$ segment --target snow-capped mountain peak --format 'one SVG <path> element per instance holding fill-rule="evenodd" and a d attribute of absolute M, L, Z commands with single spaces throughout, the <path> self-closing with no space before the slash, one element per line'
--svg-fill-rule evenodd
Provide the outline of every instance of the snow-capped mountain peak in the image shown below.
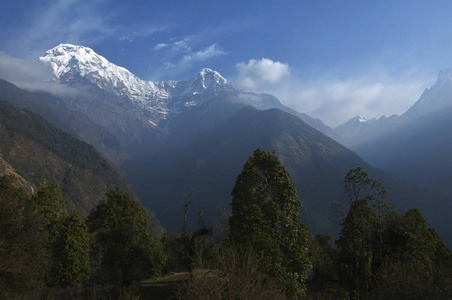
<path fill-rule="evenodd" d="M 369 119 L 366 118 L 360 115 L 359 115 L 350 119 L 344 123 L 338 126 L 338 127 L 349 126 L 349 127 L 352 126 L 354 127 L 367 122 L 375 120 L 375 118 Z"/>
<path fill-rule="evenodd" d="M 47 50 L 45 56 L 38 58 L 42 61 L 49 64 L 53 70 L 53 79 L 63 83 L 73 81 L 78 76 L 84 77 L 102 89 L 112 92 L 121 97 L 127 97 L 134 101 L 143 102 L 150 96 L 161 98 L 168 98 L 168 95 L 158 87 L 155 83 L 144 81 L 134 75 L 126 69 L 109 62 L 108 60 L 87 47 L 68 44 L 61 44 L 49 50 Z"/>
<path fill-rule="evenodd" d="M 364 123 L 368 121 L 368 119 L 365 119 L 367 118 L 360 116 L 362 115 L 357 115 L 359 116 L 355 117 L 357 122 L 358 121 L 360 123 Z"/>
<path fill-rule="evenodd" d="M 220 92 L 226 90 L 232 90 L 233 88 L 227 81 L 224 77 L 223 77 L 217 72 L 208 68 L 204 68 L 187 82 L 184 84 L 184 88 L 180 95 L 183 96 L 188 95 L 192 95 L 203 94 L 207 91 L 210 96 L 215 96 Z"/>
<path fill-rule="evenodd" d="M 135 108 L 144 112 L 153 124 L 158 124 L 159 120 L 166 119 L 170 111 L 169 105 L 172 100 L 189 96 L 187 100 L 176 100 L 183 107 L 174 109 L 175 105 L 172 105 L 172 110 L 177 114 L 184 107 L 196 105 L 205 101 L 205 97 L 217 96 L 220 92 L 235 89 L 217 72 L 207 68 L 203 69 L 188 81 L 173 81 L 159 82 L 145 81 L 139 78 L 126 69 L 110 62 L 102 56 L 97 54 L 90 48 L 78 45 L 61 44 L 45 52 L 47 53 L 38 59 L 50 65 L 53 71 L 52 79 L 58 82 L 68 84 L 77 83 L 82 78 L 86 79 L 105 91 L 113 93 L 122 98 L 129 100 Z"/>
<path fill-rule="evenodd" d="M 42 61 L 48 62 L 53 68 L 55 79 L 61 79 L 73 69 L 76 69 L 80 76 L 85 76 L 93 72 L 105 71 L 106 70 L 116 71 L 115 73 L 121 73 L 127 77 L 133 76 L 132 73 L 124 68 L 116 66 L 103 57 L 97 54 L 91 49 L 87 47 L 68 44 L 61 44 L 45 52 L 45 57 L 38 58 Z"/>
<path fill-rule="evenodd" d="M 206 67 L 187 81 L 165 81 L 155 82 L 142 80 L 126 69 L 110 62 L 102 56 L 96 53 L 90 48 L 78 45 L 61 44 L 45 52 L 47 53 L 38 59 L 52 68 L 53 74 L 49 80 L 53 80 L 61 84 L 70 86 L 82 92 L 74 99 L 68 96 L 67 102 L 71 109 L 79 109 L 80 101 L 88 101 L 90 106 L 95 102 L 100 108 L 103 104 L 110 108 L 118 106 L 118 111 L 123 109 L 145 120 L 147 126 L 157 127 L 162 120 L 167 120 L 172 116 L 185 112 L 193 107 L 215 99 L 225 99 L 246 105 L 251 105 L 260 110 L 275 108 L 281 109 L 297 116 L 315 128 L 330 136 L 332 130 L 324 125 L 320 120 L 313 119 L 304 114 L 299 113 L 281 104 L 278 99 L 270 95 L 248 92 L 234 88 L 220 73 Z M 120 98 L 110 97 L 108 94 L 113 94 Z M 122 118 L 118 118 L 113 121 L 116 123 Z M 96 91 L 98 87 L 101 91 Z"/>
<path fill-rule="evenodd" d="M 227 80 L 223 77 L 216 71 L 212 70 L 209 68 L 204 68 L 195 76 L 198 77 L 202 78 L 202 82 L 203 81 L 205 87 L 209 86 L 213 83 L 224 85 L 228 84 Z"/>

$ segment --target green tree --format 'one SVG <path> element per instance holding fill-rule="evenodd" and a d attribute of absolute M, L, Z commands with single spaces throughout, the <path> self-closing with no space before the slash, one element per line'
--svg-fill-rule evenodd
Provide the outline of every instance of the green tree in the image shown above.
<path fill-rule="evenodd" d="M 403 214 L 396 213 L 385 202 L 386 192 L 380 182 L 370 178 L 360 167 L 349 171 L 344 180 L 344 186 L 349 199 L 349 211 L 340 224 L 342 227 L 339 238 L 336 242 L 338 253 L 339 276 L 344 284 L 356 299 L 366 298 L 387 299 L 422 299 L 426 298 L 439 299 L 449 298 L 452 291 L 452 257 L 449 249 L 445 247 L 436 231 L 427 227 L 427 223 L 419 210 L 414 208 L 409 210 Z"/>
<path fill-rule="evenodd" d="M 129 285 L 133 282 L 159 274 L 164 261 L 164 256 L 159 243 L 149 232 L 149 222 L 145 208 L 129 194 L 116 188 L 106 192 L 106 200 L 102 200 L 90 213 L 87 219 L 87 224 L 90 232 L 94 234 L 95 240 L 94 252 L 96 259 L 95 269 L 98 280 L 105 282 L 117 283 L 125 285 Z"/>
<path fill-rule="evenodd" d="M 25 299 L 38 298 L 38 291 L 45 285 L 45 278 L 48 272 L 48 255 L 47 248 L 43 245 L 46 237 L 42 229 L 44 225 L 41 219 L 36 213 L 29 196 L 24 189 L 15 186 L 16 179 L 12 176 L 0 176 L 0 299 Z"/>
<path fill-rule="evenodd" d="M 63 219 L 66 215 L 66 202 L 62 197 L 62 193 L 60 188 L 56 184 L 52 184 L 48 186 L 42 186 L 32 197 L 32 199 L 35 204 L 36 209 L 39 214 L 43 219 L 45 221 L 45 225 L 50 228 Z"/>
<path fill-rule="evenodd" d="M 202 209 L 199 213 L 199 221 L 197 229 L 194 231 L 187 231 L 186 227 L 188 207 L 194 202 L 190 193 L 188 196 L 188 200 L 183 202 L 184 214 L 182 232 L 183 233 L 177 234 L 166 233 L 162 239 L 163 248 L 168 257 L 166 267 L 166 271 L 188 271 L 192 279 L 194 268 L 207 263 L 212 257 L 213 252 L 215 252 L 215 245 L 212 243 L 209 244 L 208 238 L 212 233 L 213 229 L 212 226 L 207 227 L 203 218 L 202 217 Z M 182 194 L 180 194 L 181 201 L 183 198 Z"/>
<path fill-rule="evenodd" d="M 387 193 L 381 182 L 380 182 L 369 177 L 362 167 L 356 167 L 358 168 L 349 170 L 344 179 L 344 189 L 351 203 L 352 202 L 358 200 L 365 199 L 371 202 L 380 202 L 381 210 L 385 205 L 383 200 L 386 198 Z"/>
<path fill-rule="evenodd" d="M 356 298 L 360 298 L 366 294 L 370 283 L 372 258 L 373 258 L 373 241 L 375 229 L 377 222 L 377 218 L 365 199 L 361 199 L 353 202 L 347 215 L 343 223 L 339 238 L 336 242 L 338 249 L 339 273 L 343 283 L 354 291 Z"/>
<path fill-rule="evenodd" d="M 311 266 L 311 262 L 308 254 L 310 241 L 308 226 L 302 224 L 299 209 L 301 205 L 299 201 L 295 187 L 291 181 L 290 176 L 278 159 L 274 152 L 266 152 L 258 148 L 250 157 L 244 166 L 243 171 L 239 175 L 232 191 L 232 214 L 229 219 L 230 233 L 230 238 L 234 244 L 248 244 L 253 248 L 264 272 L 277 280 L 280 289 L 289 295 L 303 296 L 305 292 L 304 282 L 307 278 L 307 273 Z"/>
<path fill-rule="evenodd" d="M 383 233 L 387 223 L 385 220 L 391 210 L 384 200 L 387 194 L 386 191 L 380 182 L 369 177 L 362 167 L 349 170 L 344 179 L 344 189 L 348 198 L 347 206 L 349 207 L 348 214 L 340 221 L 341 228 L 340 236 L 336 243 L 338 250 L 338 258 L 340 277 L 345 285 L 355 293 L 355 297 L 358 298 L 365 296 L 369 289 L 371 283 L 372 271 L 374 265 L 382 263 L 383 257 Z M 341 205 L 335 206 L 341 210 L 340 215 L 344 215 L 345 207 Z"/>
<path fill-rule="evenodd" d="M 384 263 L 376 279 L 377 283 L 374 293 L 378 298 L 391 299 L 448 299 L 452 293 L 452 255 L 450 251 L 444 244 L 435 229 L 427 227 L 427 223 L 420 210 L 413 208 L 402 214 L 394 214 L 391 227 L 387 228 L 384 237 L 386 252 Z"/>
<path fill-rule="evenodd" d="M 81 220 L 77 214 L 72 215 L 68 215 L 64 218 L 60 222 L 53 232 L 55 236 L 52 247 L 53 266 L 52 267 L 57 284 L 63 287 L 76 286 L 80 286 L 89 279 L 91 271 L 90 260 L 90 237 L 85 223 Z"/>
<path fill-rule="evenodd" d="M 51 256 L 50 263 L 51 270 L 47 282 L 48 285 L 65 287 L 74 286 L 79 286 L 89 279 L 91 270 L 90 265 L 90 238 L 87 229 L 86 224 L 75 214 L 71 216 L 67 213 L 66 202 L 63 198 L 60 188 L 54 184 L 47 186 L 42 186 L 40 190 L 33 195 L 32 199 L 34 203 L 36 212 L 40 215 L 44 222 L 44 231 L 48 237 L 45 243 Z"/>
<path fill-rule="evenodd" d="M 312 270 L 313 272 L 312 283 L 316 289 L 326 292 L 330 289 L 337 279 L 336 262 L 337 256 L 337 252 L 335 248 L 331 245 L 332 237 L 327 235 L 319 234 L 312 239 L 310 250 L 310 254 L 313 259 L 313 266 Z"/>
<path fill-rule="evenodd" d="M 213 256 L 217 250 L 216 244 L 208 241 L 208 236 L 212 233 L 212 228 L 205 225 L 202 222 L 195 231 L 187 231 L 184 233 L 174 234 L 168 233 L 163 236 L 162 240 L 162 244 L 164 251 L 168 257 L 166 263 L 166 272 L 173 272 L 188 271 L 192 275 L 194 269 L 199 266 L 209 264 L 211 261 Z"/>

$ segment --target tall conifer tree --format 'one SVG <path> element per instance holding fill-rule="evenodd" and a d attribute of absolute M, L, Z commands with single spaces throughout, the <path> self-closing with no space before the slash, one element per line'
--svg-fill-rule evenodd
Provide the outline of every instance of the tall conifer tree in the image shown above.
<path fill-rule="evenodd" d="M 237 180 L 232 192 L 232 214 L 229 220 L 231 240 L 237 244 L 249 244 L 260 261 L 261 267 L 266 274 L 277 279 L 280 289 L 287 294 L 302 297 L 306 291 L 303 283 L 307 278 L 307 273 L 311 266 L 308 252 L 310 240 L 308 227 L 302 224 L 299 209 L 301 205 L 294 184 L 290 181 L 290 176 L 274 152 L 268 152 L 258 149 L 249 158 Z"/>

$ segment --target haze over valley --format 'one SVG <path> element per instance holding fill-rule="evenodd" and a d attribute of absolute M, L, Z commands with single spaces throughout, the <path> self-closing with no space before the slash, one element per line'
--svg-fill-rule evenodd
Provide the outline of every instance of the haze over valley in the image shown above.
<path fill-rule="evenodd" d="M 238 274 L 251 281 L 257 275 L 254 295 L 290 296 L 323 295 L 328 299 L 345 296 L 360 299 L 435 295 L 439 298 L 449 293 L 452 262 L 452 199 L 452 45 L 450 3 L 414 1 L 411 5 L 378 1 L 335 3 L 329 1 L 245 2 L 149 2 L 95 1 L 85 2 L 61 0 L 2 4 L 9 13 L 0 20 L 0 200 L 6 203 L 0 214 L 14 228 L 22 228 L 17 238 L 34 250 L 24 254 L 27 259 L 39 255 L 42 272 L 31 268 L 24 280 L 30 280 L 30 290 L 43 292 L 42 287 L 84 287 L 119 283 L 118 296 L 140 280 L 186 270 L 185 286 L 178 285 L 177 292 L 197 298 L 195 289 L 228 285 L 221 274 Z M 6 269 L 8 258 L 0 240 L 0 286 L 11 286 L 11 296 L 18 290 L 2 274 L 17 274 Z M 255 273 L 240 275 L 227 258 L 238 254 Z M 71 259 L 58 260 L 72 250 L 83 256 L 83 267 L 60 267 Z M 223 298 L 250 298 L 226 292 L 247 290 L 243 287 L 222 289 Z M 19 245 L 12 235 L 4 235 L 5 245 Z M 170 284 L 173 297 L 176 290 L 175 280 Z M 235 249 L 236 242 L 251 248 Z"/>
<path fill-rule="evenodd" d="M 401 211 L 411 206 L 421 207 L 432 224 L 443 224 L 438 228 L 447 241 L 450 233 L 446 220 L 449 213 L 447 198 L 449 187 L 447 156 L 448 134 L 444 127 L 449 117 L 447 109 L 452 102 L 451 77 L 448 70 L 441 72 L 437 83 L 423 94 L 420 99 L 406 114 L 375 120 L 353 119 L 334 129 L 327 126 L 321 121 L 285 106 L 274 96 L 236 88 L 217 71 L 205 68 L 187 80 L 154 82 L 142 80 L 124 68 L 114 65 L 91 49 L 80 45 L 61 44 L 45 52 L 39 60 L 43 68 L 52 71 L 47 82 L 60 92 L 32 91 L 33 95 L 19 96 L 25 93 L 7 82 L 3 83 L 0 96 L 13 104 L 46 116 L 50 122 L 92 145 L 126 178 L 141 202 L 154 211 L 166 230 L 177 231 L 181 226 L 182 208 L 178 194 L 192 194 L 196 200 L 191 211 L 191 226 L 195 226 L 197 210 L 203 209 L 208 222 L 220 222 L 228 211 L 229 194 L 236 176 L 247 157 L 257 148 L 275 151 L 292 175 L 303 203 L 302 216 L 314 232 L 328 232 L 335 235 L 336 226 L 330 217 L 331 205 L 344 197 L 341 181 L 347 170 L 362 165 L 387 186 L 393 205 Z M 434 205 L 428 199 L 435 194 L 436 201 Z M 430 142 L 417 144 L 418 140 Z M 350 147 L 356 154 L 342 145 Z"/>

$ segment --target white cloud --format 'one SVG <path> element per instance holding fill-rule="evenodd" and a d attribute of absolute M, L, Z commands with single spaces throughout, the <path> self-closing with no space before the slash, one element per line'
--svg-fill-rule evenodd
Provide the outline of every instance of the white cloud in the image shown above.
<path fill-rule="evenodd" d="M 78 44 L 98 43 L 115 34 L 117 34 L 120 28 L 110 22 L 113 15 L 104 13 L 104 9 L 105 1 L 100 0 L 86 1 L 64 0 L 59 0 L 51 3 L 40 8 L 36 8 L 33 15 L 29 17 L 29 22 L 27 26 L 18 31 L 16 35 L 7 41 L 11 46 L 11 48 L 16 49 L 16 55 L 21 56 L 29 55 L 36 56 L 43 53 L 35 53 L 55 46 L 63 42 Z M 19 44 L 23 47 L 18 48 L 14 46 Z M 25 53 L 17 53 L 21 51 Z"/>
<path fill-rule="evenodd" d="M 190 39 L 191 41 L 192 37 L 188 37 L 181 40 L 175 41 L 171 43 L 159 43 L 154 46 L 152 50 L 156 51 L 160 50 L 164 48 L 169 48 L 171 51 L 176 52 L 182 51 L 185 52 L 191 52 Z M 174 40 L 176 39 L 172 39 L 170 40 Z"/>
<path fill-rule="evenodd" d="M 14 84 L 23 89 L 31 91 L 44 91 L 61 96 L 71 94 L 75 94 L 76 90 L 59 84 L 55 82 L 50 81 L 51 75 L 51 69 L 43 64 L 39 60 L 18 58 L 12 57 L 0 51 L 0 78 L 1 78 Z"/>
<path fill-rule="evenodd" d="M 380 117 L 384 115 L 388 117 L 394 114 L 400 115 L 408 109 L 418 100 L 424 89 L 430 86 L 432 82 L 423 78 L 394 78 L 388 77 L 376 79 L 373 76 L 368 78 L 336 80 L 321 80 L 309 83 L 305 83 L 300 80 L 292 80 L 271 90 L 267 89 L 266 92 L 273 94 L 285 105 L 314 117 L 319 118 L 327 125 L 333 127 L 339 125 L 353 117 L 360 115 L 367 118 Z"/>
<path fill-rule="evenodd" d="M 236 69 L 238 70 L 239 76 L 237 82 L 238 86 L 248 89 L 258 89 L 265 85 L 269 83 L 274 84 L 279 82 L 285 77 L 290 76 L 289 65 L 278 61 L 274 62 L 273 60 L 267 58 L 263 58 L 260 60 L 250 59 L 247 63 L 243 62 L 236 64 Z"/>
<path fill-rule="evenodd" d="M 153 49 L 151 50 L 156 51 L 157 51 L 162 49 L 168 46 L 168 44 L 162 43 L 157 43 L 159 44 L 155 45 Z"/>
<path fill-rule="evenodd" d="M 193 37 L 188 37 L 184 39 L 179 41 L 174 42 L 172 45 L 173 50 L 177 50 L 176 51 L 180 50 L 185 51 L 190 51 L 191 53 L 191 48 L 189 44 L 189 43 L 192 38 Z"/>
<path fill-rule="evenodd" d="M 181 62 L 184 64 L 190 64 L 193 62 L 200 61 L 204 61 L 210 58 L 227 54 L 227 52 L 222 49 L 217 45 L 219 44 L 213 44 L 199 51 L 195 52 L 191 52 L 191 51 L 182 58 Z"/>
<path fill-rule="evenodd" d="M 185 53 L 182 58 L 173 63 L 169 61 L 165 62 L 166 69 L 170 69 L 174 71 L 181 72 L 193 66 L 194 63 L 198 62 L 202 62 L 214 57 L 224 55 L 228 53 L 222 49 L 218 44 L 213 44 L 201 50 L 192 53 L 191 47 L 187 47 Z"/>
<path fill-rule="evenodd" d="M 238 97 L 242 103 L 243 102 L 250 103 L 255 102 L 260 100 L 261 99 L 257 96 L 252 94 L 239 94 Z"/>
<path fill-rule="evenodd" d="M 294 74 L 304 74 L 300 71 L 292 73 L 288 63 L 275 62 L 270 59 L 263 58 L 260 60 L 252 59 L 247 62 L 236 63 L 238 74 L 235 84 L 241 88 L 274 95 L 285 105 L 300 112 L 305 113 L 315 118 L 319 118 L 327 125 L 333 127 L 341 124 L 358 115 L 368 118 L 378 118 L 384 115 L 388 117 L 394 114 L 401 115 L 417 101 L 425 89 L 431 86 L 436 78 L 430 78 L 429 74 L 425 74 L 414 68 L 403 73 L 392 74 L 386 68 L 371 68 L 361 70 L 360 74 L 350 74 L 346 77 L 342 76 L 340 72 L 328 72 L 316 77 L 302 78 Z"/>
<path fill-rule="evenodd" d="M 163 55 L 166 56 L 166 60 L 162 63 L 162 67 L 158 71 L 159 77 L 171 75 L 179 74 L 193 67 L 196 63 L 203 62 L 216 57 L 228 54 L 228 52 L 224 50 L 216 43 L 208 46 L 197 51 L 193 51 L 190 43 L 193 37 L 189 37 L 169 44 L 163 43 L 158 43 L 152 50 L 157 51 L 163 48 L 167 49 Z"/>
<path fill-rule="evenodd" d="M 157 26 L 152 26 L 139 31 L 135 31 L 129 32 L 123 35 L 118 39 L 121 41 L 128 41 L 132 42 L 136 40 L 134 39 L 141 38 L 145 38 L 150 36 L 160 31 L 164 30 L 164 28 Z M 155 46 L 164 45 L 165 47 L 165 44 L 159 44 Z"/>

